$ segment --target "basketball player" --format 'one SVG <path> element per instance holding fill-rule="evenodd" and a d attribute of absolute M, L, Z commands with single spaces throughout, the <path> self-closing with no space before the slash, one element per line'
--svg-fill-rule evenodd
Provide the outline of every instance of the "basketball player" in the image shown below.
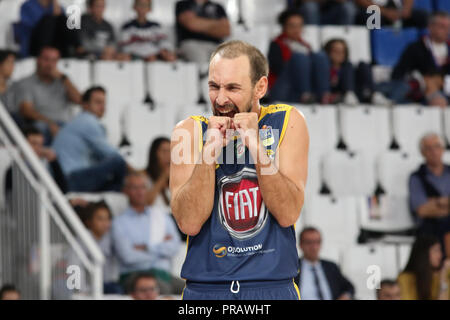
<path fill-rule="evenodd" d="M 175 218 L 181 230 L 189 236 L 187 253 L 180 276 L 187 280 L 182 298 L 199 300 L 240 299 L 254 300 L 263 299 L 301 299 L 293 279 L 298 273 L 298 261 L 294 225 L 298 218 L 303 205 L 307 170 L 309 138 L 303 115 L 293 107 L 285 105 L 260 106 L 259 100 L 267 93 L 268 62 L 258 49 L 241 41 L 230 41 L 219 46 L 211 56 L 209 70 L 209 95 L 214 115 L 207 119 L 200 116 L 194 116 L 180 122 L 173 131 L 171 146 L 172 154 L 170 175 L 171 207 Z M 186 151 L 191 159 L 182 163 L 176 159 L 179 155 L 186 156 Z M 179 138 L 179 132 L 189 132 L 189 138 Z"/>

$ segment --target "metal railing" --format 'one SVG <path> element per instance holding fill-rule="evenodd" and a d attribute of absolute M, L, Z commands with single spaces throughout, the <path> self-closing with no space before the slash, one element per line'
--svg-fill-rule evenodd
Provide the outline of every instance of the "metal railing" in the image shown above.
<path fill-rule="evenodd" d="M 0 199 L 0 284 L 12 283 L 19 289 L 23 299 L 70 299 L 75 295 L 81 295 L 89 299 L 101 299 L 103 291 L 102 269 L 104 261 L 104 257 L 98 246 L 57 186 L 41 160 L 36 156 L 4 106 L 0 102 L 0 172 L 1 194 Z M 9 186 L 4 188 L 7 168 L 9 168 Z"/>

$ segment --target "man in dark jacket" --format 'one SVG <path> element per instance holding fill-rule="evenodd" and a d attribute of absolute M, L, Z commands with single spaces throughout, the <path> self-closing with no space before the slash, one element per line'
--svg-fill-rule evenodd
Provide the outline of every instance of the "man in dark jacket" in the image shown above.
<path fill-rule="evenodd" d="M 348 300 L 353 299 L 354 293 L 354 288 L 351 282 L 344 277 L 336 264 L 330 261 L 324 260 L 319 258 L 319 254 L 321 245 L 321 234 L 315 227 L 306 227 L 301 232 L 299 238 L 300 247 L 303 253 L 303 257 L 299 259 L 300 271 L 295 281 L 299 285 L 301 300 Z"/>

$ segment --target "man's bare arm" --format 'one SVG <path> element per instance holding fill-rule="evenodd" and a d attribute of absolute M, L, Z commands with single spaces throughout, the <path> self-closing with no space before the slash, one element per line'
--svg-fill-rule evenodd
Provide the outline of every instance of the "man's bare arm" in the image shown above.
<path fill-rule="evenodd" d="M 210 36 L 217 38 L 224 38 L 229 36 L 231 32 L 230 24 L 227 18 L 216 19 L 212 19 L 200 17 L 196 15 L 193 11 L 187 11 L 180 14 L 178 18 L 179 23 L 183 25 L 186 28 L 194 32 L 203 33 Z"/>
<path fill-rule="evenodd" d="M 197 234 L 200 230 L 202 226 L 211 214 L 214 202 L 215 178 L 215 164 L 200 163 L 202 153 L 195 141 L 199 133 L 195 135 L 195 130 L 199 130 L 198 125 L 194 119 L 187 119 L 177 125 L 173 132 L 171 144 L 171 161 L 169 185 L 172 196 L 171 201 L 172 212 L 177 223 L 182 232 L 192 236 Z M 184 130 L 189 133 L 188 137 L 182 134 L 183 138 L 179 140 L 177 138 L 177 130 Z M 184 156 L 188 163 L 177 164 L 175 160 L 179 156 Z M 185 152 L 190 152 L 189 156 L 177 152 L 181 149 Z M 190 142 L 190 149 L 188 147 Z M 204 151 L 206 144 L 203 148 Z"/>
<path fill-rule="evenodd" d="M 448 201 L 449 200 L 437 198 L 430 198 L 427 202 L 417 208 L 417 215 L 422 218 L 437 218 L 446 216 L 449 214 Z M 442 202 L 446 203 L 446 205 L 441 205 Z"/>

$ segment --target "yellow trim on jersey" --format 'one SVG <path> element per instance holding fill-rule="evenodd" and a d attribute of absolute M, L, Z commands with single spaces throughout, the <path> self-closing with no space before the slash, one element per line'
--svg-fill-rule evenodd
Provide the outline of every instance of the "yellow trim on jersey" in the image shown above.
<path fill-rule="evenodd" d="M 199 152 L 201 152 L 203 147 L 203 137 L 202 122 L 206 122 L 204 123 L 208 124 L 208 119 L 203 116 L 191 116 L 191 118 L 195 120 L 198 125 L 199 129 Z"/>
<path fill-rule="evenodd" d="M 298 297 L 299 299 L 297 300 L 301 300 L 300 292 L 298 287 L 294 280 L 294 279 L 292 280 L 296 291 L 298 295 Z"/>
<path fill-rule="evenodd" d="M 290 116 L 290 112 L 294 107 L 284 104 L 279 104 L 275 105 L 270 105 L 266 107 L 262 106 L 261 109 L 260 118 L 259 116 L 258 123 L 265 115 L 283 111 L 286 112 L 281 133 L 279 138 L 278 147 L 280 146 L 284 137 L 286 131 Z"/>

